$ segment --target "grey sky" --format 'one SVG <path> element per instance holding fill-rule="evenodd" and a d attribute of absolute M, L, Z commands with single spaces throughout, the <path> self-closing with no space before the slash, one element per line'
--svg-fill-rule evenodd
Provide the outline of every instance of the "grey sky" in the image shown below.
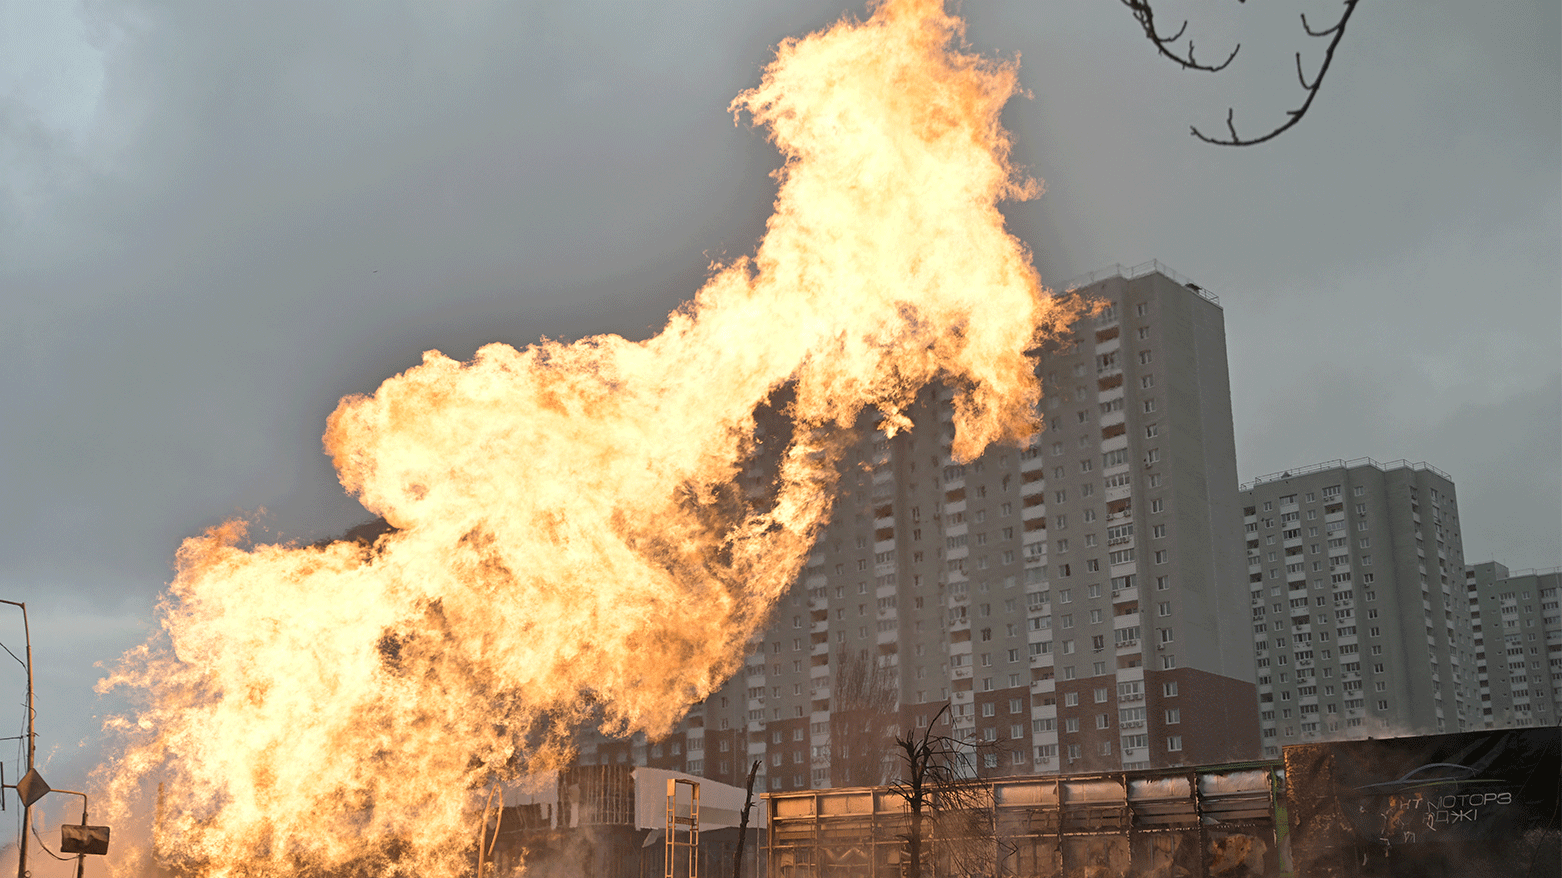
<path fill-rule="evenodd" d="M 369 390 L 432 347 L 463 358 L 483 343 L 614 332 L 643 337 L 700 284 L 710 260 L 749 252 L 764 225 L 777 158 L 760 135 L 725 112 L 729 99 L 754 83 L 778 40 L 819 27 L 861 3 L 175 3 L 105 4 L 16 0 L 0 5 L 0 324 L 0 597 L 28 601 L 38 642 L 40 730 L 66 776 L 91 763 L 94 664 L 142 640 L 180 539 L 235 514 L 256 512 L 273 538 L 307 540 L 335 533 L 367 517 L 338 487 L 318 439 L 340 396 Z M 1008 211 L 1050 285 L 1111 263 L 1159 259 L 1221 296 L 1226 318 L 1242 478 L 1332 458 L 1424 459 L 1454 476 L 1467 558 L 1525 567 L 1562 565 L 1562 12 L 1553 0 L 1484 5 L 1451 0 L 1363 3 L 1309 119 L 1274 143 L 1244 151 L 1204 146 L 1186 133 L 1191 122 L 1218 131 L 1231 104 L 1245 133 L 1274 122 L 1299 99 L 1291 53 L 1301 48 L 1310 71 L 1323 47 L 1300 36 L 1297 10 L 1328 21 L 1338 3 L 1188 4 L 1202 59 L 1239 37 L 1246 45 L 1227 75 L 1185 74 L 1154 55 L 1125 9 L 1109 0 L 967 0 L 971 46 L 1005 58 L 1020 53 L 1025 88 L 1007 112 L 1018 159 L 1046 182 L 1046 196 Z M 20 627 L 0 615 L 0 640 L 15 647 Z"/>

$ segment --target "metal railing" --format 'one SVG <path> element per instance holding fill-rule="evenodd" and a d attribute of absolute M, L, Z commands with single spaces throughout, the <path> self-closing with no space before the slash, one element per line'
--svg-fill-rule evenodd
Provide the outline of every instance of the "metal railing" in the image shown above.
<path fill-rule="evenodd" d="M 1209 291 L 1157 260 L 1152 260 L 1127 267 L 1118 263 L 1073 278 L 1063 284 L 1061 288 L 1069 292 L 1113 277 L 1131 280 L 1151 274 L 1158 273 L 1172 280 L 1214 304 L 1219 305 L 1219 298 Z"/>
<path fill-rule="evenodd" d="M 1334 469 L 1343 469 L 1347 470 L 1369 465 L 1383 473 L 1403 469 L 1430 472 L 1452 483 L 1452 477 L 1439 469 L 1423 461 L 1413 463 L 1405 459 L 1401 459 L 1384 463 L 1368 457 L 1363 457 L 1349 460 L 1338 459 L 1321 462 L 1260 476 L 1239 485 L 1240 492 L 1250 490 L 1259 485 L 1271 482 Z"/>

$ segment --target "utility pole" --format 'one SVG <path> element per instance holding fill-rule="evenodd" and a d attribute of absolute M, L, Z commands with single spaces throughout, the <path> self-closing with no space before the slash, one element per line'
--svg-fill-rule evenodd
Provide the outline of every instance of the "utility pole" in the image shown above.
<path fill-rule="evenodd" d="M 26 652 L 27 694 L 26 706 L 27 714 L 27 771 L 30 775 L 34 769 L 36 742 L 32 660 L 30 638 L 30 630 L 25 603 L 0 599 L 0 603 L 16 606 L 21 609 L 23 615 Z M 30 802 L 22 795 L 24 808 L 22 829 L 19 849 L 18 878 L 26 878 L 26 869 L 30 823 Z"/>

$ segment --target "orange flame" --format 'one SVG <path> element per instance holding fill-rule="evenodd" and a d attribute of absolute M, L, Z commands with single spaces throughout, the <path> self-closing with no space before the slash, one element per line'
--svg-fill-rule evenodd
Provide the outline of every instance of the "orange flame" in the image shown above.
<path fill-rule="evenodd" d="M 959 51 L 962 24 L 933 0 L 892 0 L 861 21 L 783 43 L 760 83 L 731 104 L 766 128 L 785 157 L 773 216 L 755 255 L 722 267 L 660 334 L 641 343 L 610 336 L 517 349 L 493 343 L 462 364 L 434 352 L 369 396 L 342 400 L 324 438 L 346 488 L 396 528 L 373 546 L 244 547 L 238 522 L 186 541 L 162 616 L 168 647 L 138 649 L 102 687 L 129 686 L 146 698 L 140 716 L 118 722 L 130 744 L 106 776 L 117 810 L 126 814 L 152 780 L 168 781 L 158 830 L 160 855 L 199 876 L 288 875 L 331 869 L 426 876 L 459 874 L 472 840 L 474 797 L 484 781 L 567 759 L 572 729 L 594 721 L 610 732 L 660 735 L 739 667 L 744 645 L 795 577 L 830 509 L 843 439 L 865 408 L 881 412 L 886 433 L 911 426 L 904 412 L 927 383 L 941 379 L 957 387 L 955 455 L 970 459 L 992 442 L 1033 434 L 1039 389 L 1027 351 L 1073 314 L 1044 295 L 1024 246 L 1005 231 L 997 201 L 1034 196 L 1039 187 L 1014 175 L 998 113 L 1016 89 L 1016 69 Z M 794 430 L 766 502 L 745 501 L 732 486 L 756 450 L 756 411 L 784 385 L 796 392 L 786 411 Z"/>

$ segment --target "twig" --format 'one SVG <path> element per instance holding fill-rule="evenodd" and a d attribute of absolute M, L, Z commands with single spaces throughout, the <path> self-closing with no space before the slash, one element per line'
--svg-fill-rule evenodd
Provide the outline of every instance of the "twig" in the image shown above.
<path fill-rule="evenodd" d="M 1317 74 L 1309 84 L 1303 71 L 1300 52 L 1295 53 L 1298 79 L 1307 96 L 1299 108 L 1288 111 L 1288 120 L 1265 135 L 1254 138 L 1244 138 L 1239 135 L 1234 124 L 1234 108 L 1228 108 L 1227 127 L 1230 134 L 1229 140 L 1210 137 L 1194 126 L 1190 128 L 1192 135 L 1204 142 L 1215 145 L 1236 146 L 1251 146 L 1273 139 L 1296 125 L 1307 113 L 1316 96 L 1333 59 L 1336 48 L 1344 35 L 1347 24 L 1360 0 L 1344 0 L 1345 12 L 1335 25 L 1327 29 L 1315 31 L 1308 23 L 1305 14 L 1300 15 L 1304 32 L 1310 37 L 1323 37 L 1332 36 Z"/>
<path fill-rule="evenodd" d="M 1217 72 L 1223 69 L 1233 61 L 1242 46 L 1238 43 L 1225 61 L 1213 66 L 1198 63 L 1195 59 L 1193 41 L 1189 39 L 1186 55 L 1178 55 L 1173 46 L 1187 29 L 1188 23 L 1185 19 L 1178 31 L 1170 36 L 1162 36 L 1156 27 L 1153 9 L 1149 0 L 1120 0 L 1131 12 L 1139 23 L 1145 35 L 1156 47 L 1161 54 L 1186 69 L 1208 72 Z"/>

